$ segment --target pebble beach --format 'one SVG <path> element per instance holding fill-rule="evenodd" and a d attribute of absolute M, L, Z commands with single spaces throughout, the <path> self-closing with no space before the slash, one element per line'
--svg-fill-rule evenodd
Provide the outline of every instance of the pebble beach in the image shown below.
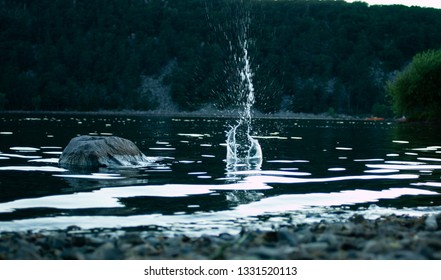
<path fill-rule="evenodd" d="M 311 260 L 395 260 L 399 259 L 416 260 L 441 259 L 441 214 L 419 217 L 399 216 L 392 215 L 370 220 L 360 215 L 354 215 L 350 219 L 340 222 L 328 222 L 324 220 L 315 223 L 284 226 L 270 231 L 242 230 L 237 236 L 226 233 L 214 236 L 206 235 L 191 237 L 182 234 L 167 236 L 157 232 L 126 230 L 111 231 L 101 230 L 86 231 L 74 226 L 64 230 L 28 232 L 0 232 L 0 260 L 58 260 L 63 259 L 76 260 L 137 260 L 141 259 L 184 260 L 218 259 L 223 260 L 259 260 L 270 259 L 283 260 L 288 259 Z"/>

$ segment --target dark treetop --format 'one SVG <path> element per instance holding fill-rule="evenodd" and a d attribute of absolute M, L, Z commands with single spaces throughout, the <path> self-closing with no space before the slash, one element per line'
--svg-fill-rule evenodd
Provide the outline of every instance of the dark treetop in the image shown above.
<path fill-rule="evenodd" d="M 1 0 L 0 5 L 0 110 L 118 110 L 122 109 L 141 110 L 167 109 L 182 110 L 195 110 L 210 104 L 223 108 L 236 105 L 232 93 L 240 63 L 233 58 L 242 51 L 236 39 L 245 23 L 246 15 L 250 15 L 249 34 L 250 42 L 249 51 L 256 94 L 256 109 L 265 112 L 287 111 L 317 113 L 325 112 L 386 115 L 391 114 L 384 90 L 385 82 L 392 78 L 397 70 L 402 70 L 416 53 L 441 47 L 441 10 L 400 6 L 369 6 L 364 3 L 349 3 L 338 1 L 287 0 L 283 1 L 181 0 L 133 0 L 129 1 L 103 0 L 65 0 L 61 1 Z"/>

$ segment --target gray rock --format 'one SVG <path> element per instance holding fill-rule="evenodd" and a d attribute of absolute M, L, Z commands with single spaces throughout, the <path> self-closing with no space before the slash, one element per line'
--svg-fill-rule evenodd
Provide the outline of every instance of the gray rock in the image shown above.
<path fill-rule="evenodd" d="M 438 228 L 438 224 L 436 219 L 436 215 L 429 215 L 425 220 L 425 226 L 426 230 L 433 231 L 437 230 Z"/>
<path fill-rule="evenodd" d="M 302 243 L 301 248 L 310 255 L 317 256 L 317 255 L 325 253 L 325 252 L 329 245 L 325 242 L 314 242 L 312 243 L 303 244 Z"/>
<path fill-rule="evenodd" d="M 92 259 L 101 260 L 115 260 L 122 259 L 123 256 L 121 251 L 117 248 L 116 247 L 114 243 L 110 242 L 106 242 L 106 243 L 102 245 L 94 251 L 91 255 Z"/>
<path fill-rule="evenodd" d="M 254 247 L 249 250 L 248 250 L 246 258 L 253 259 L 280 259 L 282 255 L 284 255 L 291 254 L 294 250 L 293 248 L 285 247 L 280 248 L 276 248 L 268 247 L 260 245 L 261 246 Z M 244 256 L 239 257 L 243 259 Z M 255 258 L 252 257 L 255 256 Z"/>
<path fill-rule="evenodd" d="M 152 162 L 152 160 L 145 156 L 132 141 L 122 138 L 114 136 L 79 136 L 74 138 L 73 138 L 64 150 L 59 160 L 59 166 L 66 168 L 72 167 L 83 168 L 114 167 L 120 167 L 141 166 Z"/>
<path fill-rule="evenodd" d="M 282 228 L 282 229 L 279 230 L 278 235 L 279 240 L 282 242 L 286 241 L 290 246 L 297 246 L 299 242 L 298 239 L 298 237 L 291 231 Z"/>
<path fill-rule="evenodd" d="M 129 250 L 125 253 L 125 258 L 128 259 L 138 259 L 147 258 L 151 256 L 156 256 L 160 254 L 160 251 L 155 248 L 149 244 L 142 244 L 134 247 Z"/>
<path fill-rule="evenodd" d="M 67 260 L 85 260 L 85 256 L 80 252 L 73 249 L 66 249 L 61 253 L 59 257 L 62 259 Z"/>

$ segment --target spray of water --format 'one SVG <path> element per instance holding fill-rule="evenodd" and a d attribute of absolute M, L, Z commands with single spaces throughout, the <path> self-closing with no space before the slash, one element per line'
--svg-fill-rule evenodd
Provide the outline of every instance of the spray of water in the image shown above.
<path fill-rule="evenodd" d="M 255 101 L 254 88 L 252 79 L 253 75 L 248 51 L 249 45 L 248 34 L 250 19 L 249 15 L 242 21 L 241 32 L 238 37 L 241 54 L 238 58 L 235 54 L 233 57 L 237 61 L 238 81 L 239 85 L 235 86 L 236 92 L 235 93 L 238 99 L 239 109 L 239 117 L 235 124 L 230 126 L 230 128 L 226 135 L 227 149 L 227 154 L 226 158 L 227 164 L 227 170 L 234 171 L 241 169 L 260 169 L 262 161 L 262 152 L 259 142 L 251 136 L 252 132 L 252 107 Z"/>

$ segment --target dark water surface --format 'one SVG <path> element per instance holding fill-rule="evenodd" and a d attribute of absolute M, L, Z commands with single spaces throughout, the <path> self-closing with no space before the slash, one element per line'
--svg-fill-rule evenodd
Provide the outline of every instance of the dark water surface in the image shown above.
<path fill-rule="evenodd" d="M 238 232 L 243 227 L 267 229 L 284 223 L 317 221 L 323 219 L 345 219 L 356 212 L 371 217 L 390 213 L 420 215 L 441 210 L 441 127 L 425 124 L 397 124 L 392 122 L 276 119 L 254 119 L 254 132 L 262 147 L 263 162 L 260 170 L 226 170 L 225 132 L 231 120 L 220 118 L 208 118 L 119 116 L 15 115 L 0 115 L 0 231 L 38 229 L 56 229 L 76 225 L 85 229 L 102 228 L 138 228 L 164 231 L 168 233 L 183 232 L 190 235 L 203 233 Z M 83 134 L 120 136 L 132 140 L 148 156 L 155 157 L 156 163 L 142 168 L 106 169 L 83 172 L 59 168 L 57 164 L 59 155 L 72 137 Z"/>

